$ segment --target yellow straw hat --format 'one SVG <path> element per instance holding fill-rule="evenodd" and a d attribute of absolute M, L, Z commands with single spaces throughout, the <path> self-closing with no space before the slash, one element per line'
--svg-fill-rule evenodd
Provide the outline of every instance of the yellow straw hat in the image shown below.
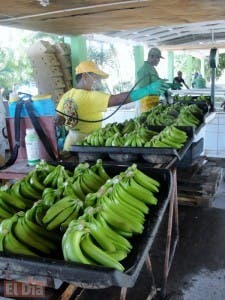
<path fill-rule="evenodd" d="M 90 61 L 82 61 L 75 69 L 76 75 L 84 73 L 93 73 L 98 75 L 104 79 L 108 77 L 109 75 L 101 70 L 99 68 L 94 62 Z"/>

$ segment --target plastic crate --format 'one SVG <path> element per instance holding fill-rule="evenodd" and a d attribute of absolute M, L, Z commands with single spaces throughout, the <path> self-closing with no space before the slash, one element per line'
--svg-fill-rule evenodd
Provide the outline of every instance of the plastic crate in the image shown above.
<path fill-rule="evenodd" d="M 204 142 L 204 138 L 201 138 L 199 141 L 195 142 L 192 143 L 190 147 L 187 151 L 182 159 L 178 162 L 177 167 L 178 167 L 182 168 L 191 166 L 195 161 L 201 154 L 203 152 Z"/>

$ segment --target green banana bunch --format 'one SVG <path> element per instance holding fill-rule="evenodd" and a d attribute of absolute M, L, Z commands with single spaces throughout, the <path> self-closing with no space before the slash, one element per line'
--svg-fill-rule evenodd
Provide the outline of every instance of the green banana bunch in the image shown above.
<path fill-rule="evenodd" d="M 154 136 L 158 134 L 158 132 L 153 130 L 150 130 L 144 127 L 140 127 L 138 131 L 138 135 L 140 135 L 141 139 L 142 137 L 145 142 L 148 141 Z"/>
<path fill-rule="evenodd" d="M 12 229 L 12 232 L 15 238 L 23 244 L 29 248 L 33 250 L 32 251 L 38 255 L 49 255 L 54 252 L 56 251 L 57 247 L 56 243 L 51 241 L 47 235 L 45 236 L 41 234 L 41 229 L 37 234 L 37 225 L 33 225 L 35 224 L 30 221 L 27 221 L 25 215 L 20 215 L 17 221 L 14 225 Z M 39 229 L 41 228 L 44 230 L 42 227 L 38 227 Z"/>
<path fill-rule="evenodd" d="M 123 188 L 129 193 L 136 198 L 148 205 L 156 205 L 158 201 L 157 199 L 151 191 L 147 189 L 143 186 L 136 182 L 133 177 L 129 178 L 130 177 L 122 179 L 120 183 Z"/>
<path fill-rule="evenodd" d="M 108 237 L 103 243 L 104 235 L 100 233 L 99 229 L 95 228 L 93 230 L 94 226 L 87 223 L 82 220 L 74 223 L 72 221 L 71 224 L 65 233 L 62 240 L 62 247 L 63 251 L 64 259 L 69 261 L 95 265 L 95 264 L 102 265 L 122 271 L 124 270 L 124 267 L 115 259 L 111 256 L 103 249 L 99 245 L 95 243 L 90 232 L 90 226 L 92 227 L 92 231 L 97 231 L 102 243 L 106 245 Z"/>
<path fill-rule="evenodd" d="M 78 199 L 74 199 L 74 197 L 72 196 L 66 196 L 51 206 L 46 212 L 46 213 L 43 218 L 42 221 L 46 226 L 47 230 L 52 230 L 56 228 L 59 228 L 64 222 L 64 226 L 66 221 L 73 213 L 73 218 L 76 219 L 79 215 L 80 210 L 83 205 L 83 202 Z"/>
<path fill-rule="evenodd" d="M 20 183 L 20 191 L 21 195 L 31 200 L 35 201 L 41 199 L 42 193 L 42 192 L 36 190 L 30 183 L 30 174 L 29 178 L 28 176 L 22 179 Z"/>
<path fill-rule="evenodd" d="M 64 182 L 70 178 L 69 174 L 68 173 L 62 165 L 56 165 L 58 166 L 54 168 L 53 171 L 50 172 L 44 180 L 43 183 L 45 186 L 46 187 L 58 188 L 62 187 Z"/>
<path fill-rule="evenodd" d="M 190 112 L 195 115 L 198 119 L 204 115 L 204 111 L 197 105 L 195 104 L 190 105 L 188 107 Z"/>
<path fill-rule="evenodd" d="M 118 231 L 122 230 L 123 231 L 128 233 L 132 235 L 134 233 L 139 234 L 137 233 L 142 233 L 144 228 L 142 223 L 135 219 L 125 211 L 121 211 L 121 205 L 115 205 L 115 202 L 110 198 L 106 196 L 104 196 L 98 200 L 102 201 L 101 202 L 101 205 L 102 209 L 99 213 L 99 214 L 108 224 L 110 226 L 114 228 Z"/>
<path fill-rule="evenodd" d="M 99 176 L 101 178 L 98 180 L 101 180 L 102 184 L 106 182 L 106 181 L 111 178 L 110 177 L 105 170 L 103 166 L 102 160 L 100 159 L 97 160 L 95 165 L 91 166 L 91 171 L 92 169 L 95 173 L 95 174 Z"/>
<path fill-rule="evenodd" d="M 34 189 L 41 194 L 42 194 L 43 190 L 44 192 L 45 186 L 43 185 L 43 181 L 39 178 L 38 174 L 41 172 L 38 172 L 38 171 L 34 169 L 34 170 L 30 172 L 30 175 L 28 181 L 32 188 Z"/>
<path fill-rule="evenodd" d="M 130 133 L 134 131 L 138 128 L 140 127 L 140 122 L 138 118 L 134 119 L 136 118 L 132 119 L 126 120 L 123 122 L 123 126 L 122 133 L 123 135 L 126 134 Z"/>
<path fill-rule="evenodd" d="M 119 146 L 123 145 L 123 138 L 122 136 L 119 132 L 115 134 L 114 135 L 107 138 L 105 142 L 105 146 Z"/>
<path fill-rule="evenodd" d="M 49 187 L 48 189 L 48 187 L 43 191 L 42 198 L 43 202 L 46 206 L 50 206 L 52 205 L 63 197 L 63 192 L 64 194 L 65 187 L 60 188 L 56 189 Z"/>
<path fill-rule="evenodd" d="M 85 139 L 88 144 L 92 146 L 103 146 L 105 142 L 105 140 L 103 136 L 100 131 L 97 130 L 87 136 Z"/>
<path fill-rule="evenodd" d="M 143 146 L 145 142 L 144 138 L 139 135 L 138 131 L 137 131 L 127 134 L 124 135 L 124 146 L 129 147 L 141 147 Z"/>
<path fill-rule="evenodd" d="M 3 197 L 4 198 L 0 197 L 0 221 L 5 220 L 3 219 L 9 218 L 15 214 L 19 209 L 16 207 L 11 206 L 7 200 L 4 200 L 5 193 L 8 193 L 8 190 L 10 193 L 10 188 L 6 185 L 4 186 L 2 186 L 0 190 L 4 192 Z"/>
<path fill-rule="evenodd" d="M 87 163 L 81 163 L 78 165 L 74 171 L 73 179 L 74 179 L 72 186 L 74 190 L 76 195 L 82 200 L 84 200 L 86 194 L 96 192 L 105 182 L 109 177 L 107 173 L 105 171 L 101 160 L 98 160 L 95 165 L 91 166 Z"/>
<path fill-rule="evenodd" d="M 21 188 L 21 184 L 23 181 L 24 180 L 19 180 L 17 181 L 10 187 L 9 192 L 11 195 L 17 199 L 18 197 L 23 203 L 24 201 L 24 203 L 26 207 L 26 209 L 32 207 L 33 203 L 34 203 L 34 199 L 33 199 L 26 197 L 23 193 L 22 195 Z"/>
<path fill-rule="evenodd" d="M 18 198 L 10 193 L 10 189 L 4 191 L 2 190 L 0 190 L 0 205 L 2 209 L 2 214 L 3 212 L 4 211 L 10 213 L 10 215 L 14 213 L 16 212 L 14 211 L 24 210 L 26 207 L 25 203 L 19 198 Z"/>
<path fill-rule="evenodd" d="M 188 137 L 185 131 L 183 131 L 179 129 L 174 126 L 167 126 L 157 135 L 154 136 L 149 142 L 145 143 L 145 147 L 161 147 L 178 149 L 182 148 L 185 142 L 187 141 Z"/>
<path fill-rule="evenodd" d="M 127 174 L 129 174 L 129 176 L 133 175 L 133 177 L 136 182 L 144 187 L 154 193 L 158 193 L 159 191 L 160 183 L 156 180 L 147 175 L 138 169 L 136 164 L 132 164 L 132 166 L 128 167 L 128 169 L 126 171 Z"/>
<path fill-rule="evenodd" d="M 19 218 L 20 217 L 16 214 L 11 217 L 2 221 L 0 227 L 0 251 L 1 251 L 7 254 L 17 254 L 22 255 L 37 256 L 37 254 L 31 249 L 26 245 L 23 243 L 16 237 L 14 232 L 15 224 L 17 224 Z"/>
<path fill-rule="evenodd" d="M 33 206 L 28 210 L 25 212 L 29 214 L 29 219 L 35 223 L 41 226 L 45 226 L 44 225 L 42 221 L 42 220 L 46 212 L 49 207 L 45 202 L 44 200 L 40 200 L 36 202 L 35 202 Z"/>

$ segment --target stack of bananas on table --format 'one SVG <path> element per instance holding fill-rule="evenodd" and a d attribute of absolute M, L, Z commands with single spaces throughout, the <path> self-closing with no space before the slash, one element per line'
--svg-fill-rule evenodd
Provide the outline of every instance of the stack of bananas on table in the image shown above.
<path fill-rule="evenodd" d="M 202 111 L 201 110 L 197 105 L 193 104 L 191 105 L 182 107 L 178 116 L 175 122 L 174 123 L 175 126 L 191 126 L 195 127 L 199 125 L 200 123 L 200 121 L 198 117 L 202 115 Z"/>
<path fill-rule="evenodd" d="M 206 102 L 206 103 L 210 102 L 210 96 L 202 95 L 200 95 L 194 98 L 190 95 L 180 95 L 178 94 L 173 96 L 173 100 L 177 102 L 182 101 L 186 101 L 186 102 L 190 101 L 193 102 L 197 101 Z"/>
<path fill-rule="evenodd" d="M 119 262 L 127 257 L 132 248 L 131 242 L 129 240 L 133 235 L 140 234 L 144 231 L 145 216 L 149 211 L 149 206 L 156 205 L 158 201 L 155 195 L 159 190 L 159 182 L 140 171 L 134 163 L 133 165 L 124 172 L 107 181 L 96 193 L 88 194 L 85 200 L 86 208 L 83 215 L 71 222 L 62 239 L 62 249 L 65 260 L 75 262 L 86 264 L 107 266 L 118 270 L 123 271 L 125 267 Z"/>
<path fill-rule="evenodd" d="M 195 127 L 200 125 L 204 112 L 197 104 L 185 105 L 179 102 L 171 105 L 167 104 L 158 105 L 149 111 L 142 114 L 138 118 L 127 120 L 122 123 L 116 123 L 108 124 L 103 128 L 97 130 L 90 134 L 76 145 L 91 146 L 96 146 L 139 147 L 147 146 L 148 147 L 157 147 L 153 141 L 151 143 L 151 138 L 161 139 L 161 136 L 157 138 L 156 136 L 161 134 L 159 131 L 163 129 L 152 127 L 153 126 L 179 126 L 177 127 L 183 126 L 185 127 L 190 126 Z M 176 143 L 176 140 L 172 142 Z M 177 146 L 176 149 L 180 149 Z M 170 147 L 172 147 L 171 143 Z"/>
<path fill-rule="evenodd" d="M 67 228 L 70 222 L 76 219 L 83 214 L 83 207 L 86 194 L 95 192 L 110 178 L 103 168 L 102 161 L 98 160 L 95 164 L 91 166 L 87 163 L 81 163 L 71 172 L 67 171 L 62 165 L 54 166 L 50 165 L 43 161 L 25 177 L 15 183 L 10 187 L 5 185 L 0 192 L 0 206 L 4 208 L 2 215 L 0 210 L 0 215 L 3 226 L 0 231 L 1 250 L 8 253 L 9 252 L 16 254 L 33 255 L 49 255 L 51 256 L 60 255 L 60 251 L 56 252 L 59 247 L 59 242 L 63 233 Z M 4 224 L 8 224 L 6 229 Z"/>
<path fill-rule="evenodd" d="M 168 105 L 162 105 L 152 109 L 147 116 L 145 121 L 147 126 L 166 126 L 170 125 L 181 126 L 191 126 L 195 127 L 198 126 L 203 115 L 203 111 L 198 105 L 194 104 L 189 105 L 185 105 L 178 103 L 174 103 L 176 104 Z M 163 110 L 158 109 L 161 107 L 165 107 L 164 108 Z"/>
<path fill-rule="evenodd" d="M 11 195 L 15 189 L 22 199 L 22 192 L 27 185 L 32 182 L 32 187 L 35 191 L 35 198 L 29 198 L 29 205 L 17 198 L 14 202 L 9 202 L 10 207 L 14 207 L 13 215 L 6 215 L 0 226 L 0 252 L 34 256 L 43 256 L 60 258 L 63 254 L 65 260 L 82 263 L 107 266 L 123 271 L 125 267 L 119 262 L 127 257 L 132 248 L 130 238 L 134 235 L 141 234 L 144 229 L 145 220 L 151 205 L 157 205 L 157 195 L 160 186 L 159 182 L 140 171 L 135 164 L 113 178 L 109 177 L 104 168 L 100 159 L 92 167 L 87 163 L 81 163 L 72 171 L 67 171 L 62 165 L 54 166 L 49 165 L 43 161 L 23 179 L 17 182 L 7 189 L 7 195 Z M 34 181 L 30 178 L 36 179 L 34 189 Z M 25 211 L 17 211 L 23 209 Z"/>
<path fill-rule="evenodd" d="M 156 147 L 169 148 L 178 149 L 182 148 L 185 142 L 186 142 L 188 138 L 187 133 L 179 129 L 174 126 L 168 126 L 159 133 L 159 134 L 154 136 L 149 142 L 145 143 L 144 147 Z"/>

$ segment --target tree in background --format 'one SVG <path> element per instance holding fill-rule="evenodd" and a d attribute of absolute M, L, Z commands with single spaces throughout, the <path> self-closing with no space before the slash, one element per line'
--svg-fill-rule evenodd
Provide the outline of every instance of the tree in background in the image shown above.
<path fill-rule="evenodd" d="M 221 53 L 220 55 L 219 53 L 219 60 L 218 65 L 216 69 L 216 79 L 219 79 L 223 72 L 225 68 L 225 53 Z M 211 69 L 209 65 L 209 56 L 207 60 L 205 60 L 205 77 L 207 81 L 211 81 Z"/>
<path fill-rule="evenodd" d="M 97 63 L 100 67 L 110 74 L 109 79 L 102 81 L 103 85 L 104 91 L 113 94 L 115 94 L 126 91 L 131 89 L 133 84 L 134 78 L 134 72 L 132 72 L 132 68 L 129 72 L 129 78 L 123 72 L 119 60 L 119 49 L 118 49 L 121 45 L 114 44 L 106 42 L 94 41 L 89 40 L 87 48 L 87 59 L 92 60 Z M 130 58 L 131 61 L 133 61 L 133 57 L 131 57 L 131 53 L 129 53 L 129 48 L 127 48 L 126 51 L 128 59 Z"/>
<path fill-rule="evenodd" d="M 174 74 L 177 74 L 178 71 L 182 71 L 183 75 L 183 77 L 189 86 L 191 86 L 192 78 L 195 72 L 199 72 L 200 74 L 201 64 L 200 59 L 197 58 L 187 54 L 176 54 L 175 52 L 174 57 Z"/>
<path fill-rule="evenodd" d="M 26 50 L 36 41 L 40 39 L 44 39 L 50 41 L 50 42 L 61 41 L 62 37 L 56 35 L 37 32 L 27 31 L 15 29 L 10 28 L 7 37 L 6 41 L 2 36 L 2 41 L 0 49 L 0 87 L 4 89 L 5 93 L 12 90 L 16 89 L 22 85 L 28 85 L 29 83 L 34 81 L 33 76 L 33 70 L 30 63 Z"/>
<path fill-rule="evenodd" d="M 183 77 L 185 78 L 189 85 L 191 85 L 189 81 L 190 75 L 190 68 L 189 64 L 190 60 L 190 56 L 185 54 L 174 54 L 174 64 L 175 72 L 179 71 L 180 69 L 183 73 Z M 219 79 L 223 72 L 225 68 L 225 53 L 221 53 L 220 55 L 219 53 L 219 61 L 218 65 L 216 69 L 216 79 Z M 192 56 L 191 63 L 191 75 L 192 77 L 195 72 L 201 73 L 201 63 L 200 59 L 193 57 Z M 205 58 L 204 65 L 204 72 L 205 72 L 204 76 L 207 82 L 211 82 L 211 69 L 209 63 L 209 56 Z"/>

